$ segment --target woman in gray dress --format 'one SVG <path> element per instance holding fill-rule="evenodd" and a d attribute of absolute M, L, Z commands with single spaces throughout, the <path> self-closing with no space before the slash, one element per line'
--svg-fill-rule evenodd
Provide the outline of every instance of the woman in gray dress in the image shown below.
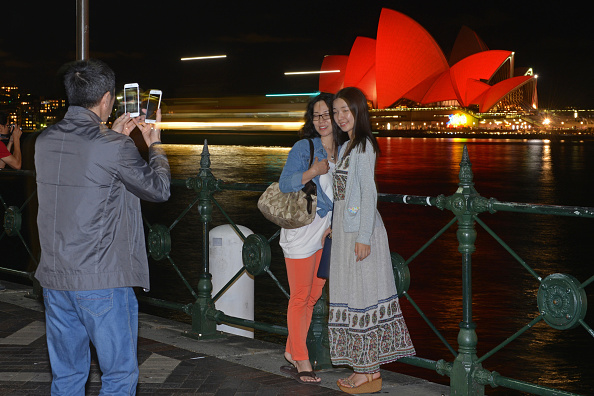
<path fill-rule="evenodd" d="M 336 94 L 333 103 L 333 115 L 338 126 L 348 134 L 349 141 L 342 146 L 336 166 L 334 181 L 334 218 L 332 228 L 333 241 L 329 279 L 330 291 L 329 335 L 331 360 L 334 365 L 347 365 L 353 368 L 353 374 L 336 382 L 342 391 L 349 393 L 369 393 L 381 390 L 380 364 L 392 362 L 402 357 L 414 355 L 415 351 L 401 311 L 395 285 L 386 230 L 377 208 L 377 191 L 374 178 L 376 155 L 380 152 L 377 142 L 371 131 L 366 98 L 362 92 L 356 88 L 349 87 L 341 90 Z"/>

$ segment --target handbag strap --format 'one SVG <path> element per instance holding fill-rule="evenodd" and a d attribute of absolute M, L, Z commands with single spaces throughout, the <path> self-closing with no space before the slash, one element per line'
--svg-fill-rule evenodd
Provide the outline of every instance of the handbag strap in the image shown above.
<path fill-rule="evenodd" d="M 312 139 L 308 138 L 310 149 L 310 156 L 309 167 L 307 168 L 311 167 L 312 163 L 313 163 L 314 147 Z"/>
<path fill-rule="evenodd" d="M 312 179 L 306 183 L 302 189 L 306 194 L 305 198 L 308 204 L 307 209 L 308 214 L 311 214 L 313 209 L 313 200 L 312 195 L 317 195 L 317 188 Z M 314 147 L 312 139 L 308 138 L 310 149 L 310 160 L 308 169 L 312 165 L 313 161 L 314 151 Z"/>

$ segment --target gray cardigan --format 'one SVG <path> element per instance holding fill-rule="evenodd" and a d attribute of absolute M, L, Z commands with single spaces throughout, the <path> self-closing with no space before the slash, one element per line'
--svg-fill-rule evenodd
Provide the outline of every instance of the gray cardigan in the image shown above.
<path fill-rule="evenodd" d="M 107 128 L 96 114 L 82 107 L 70 106 L 63 120 L 41 132 L 35 143 L 35 161 L 39 203 L 38 218 L 39 239 L 41 246 L 41 259 L 35 275 L 43 287 L 52 289 L 76 291 L 138 286 L 149 289 L 149 273 L 140 203 L 140 199 L 155 202 L 167 201 L 170 194 L 170 172 L 166 154 L 159 144 L 151 145 L 148 155 L 148 163 L 143 159 L 131 138 Z"/>
<path fill-rule="evenodd" d="M 348 170 L 348 175 L 345 194 L 346 208 L 343 215 L 344 219 L 343 226 L 344 232 L 358 232 L 358 236 L 356 242 L 370 245 L 370 240 L 375 224 L 376 215 L 378 215 L 377 206 L 377 190 L 374 178 L 376 156 L 372 145 L 366 140 L 366 149 L 363 153 L 360 145 L 351 151 Z M 340 152 L 339 159 L 343 156 L 348 144 L 344 144 Z"/>

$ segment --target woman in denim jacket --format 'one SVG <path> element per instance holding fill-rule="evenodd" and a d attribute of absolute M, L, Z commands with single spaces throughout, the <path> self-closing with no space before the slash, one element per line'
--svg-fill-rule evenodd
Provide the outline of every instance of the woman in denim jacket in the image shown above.
<path fill-rule="evenodd" d="M 279 181 L 280 190 L 285 193 L 299 191 L 308 181 L 313 180 L 317 188 L 317 205 L 315 218 L 311 224 L 295 229 L 282 229 L 279 242 L 284 253 L 290 290 L 290 296 L 287 314 L 288 335 L 284 357 L 293 365 L 281 367 L 281 371 L 290 375 L 299 382 L 309 384 L 319 384 L 320 380 L 313 371 L 307 351 L 306 340 L 314 306 L 321 295 L 326 280 L 316 277 L 322 250 L 322 238 L 325 231 L 330 225 L 333 201 L 332 190 L 332 175 L 340 143 L 338 131 L 331 117 L 332 94 L 321 93 L 309 102 L 305 116 L 305 123 L 300 132 L 302 139 L 297 142 L 290 151 Z M 312 165 L 310 166 L 310 146 L 308 139 L 312 139 L 314 152 Z"/>
<path fill-rule="evenodd" d="M 350 365 L 354 371 L 352 375 L 336 382 L 340 389 L 351 394 L 378 392 L 381 388 L 380 364 L 388 363 L 415 353 L 399 304 L 392 268 L 387 233 L 377 208 L 377 191 L 374 178 L 376 156 L 379 152 L 378 144 L 371 131 L 366 98 L 360 90 L 351 87 L 340 90 L 333 101 L 333 118 L 340 129 L 348 134 L 349 142 L 342 146 L 336 166 L 333 189 L 335 213 L 332 228 L 332 245 L 330 271 L 330 296 L 329 329 L 330 355 L 333 365 Z"/>

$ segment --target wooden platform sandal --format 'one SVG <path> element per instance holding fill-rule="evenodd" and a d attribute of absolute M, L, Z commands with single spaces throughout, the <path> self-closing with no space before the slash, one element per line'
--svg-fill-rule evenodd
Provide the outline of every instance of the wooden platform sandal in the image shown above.
<path fill-rule="evenodd" d="M 343 386 L 338 380 L 337 383 L 338 387 L 344 392 L 350 394 L 357 394 L 372 393 L 380 391 L 382 388 L 382 378 L 373 379 L 373 374 L 365 374 L 367 381 L 357 386 L 352 379 L 348 378 L 342 380 Z"/>

